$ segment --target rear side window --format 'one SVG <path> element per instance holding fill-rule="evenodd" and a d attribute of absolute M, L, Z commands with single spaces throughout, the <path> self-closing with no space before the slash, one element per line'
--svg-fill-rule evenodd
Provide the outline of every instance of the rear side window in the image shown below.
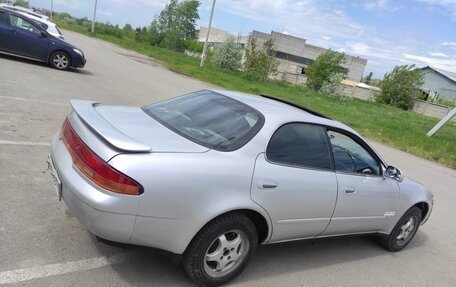
<path fill-rule="evenodd" d="M 266 154 L 269 161 L 276 163 L 296 166 L 323 169 L 332 169 L 331 159 L 325 129 L 319 126 L 301 123 L 290 123 L 281 127 L 275 132 L 270 141 L 267 148 Z"/>
<path fill-rule="evenodd" d="M 168 128 L 192 141 L 209 148 L 221 151 L 233 151 L 245 145 L 260 130 L 264 123 L 264 116 L 253 108 L 232 98 L 210 91 L 202 91 L 190 94 L 144 107 L 143 110 L 152 117 Z"/>
<path fill-rule="evenodd" d="M 44 23 L 37 20 L 33 20 L 35 24 L 36 24 L 42 28 L 42 29 L 46 30 L 48 29 L 48 25 Z"/>
<path fill-rule="evenodd" d="M 2 11 L 0 11 L 0 24 L 6 24 L 6 18 L 7 20 L 6 16 L 6 13 Z"/>

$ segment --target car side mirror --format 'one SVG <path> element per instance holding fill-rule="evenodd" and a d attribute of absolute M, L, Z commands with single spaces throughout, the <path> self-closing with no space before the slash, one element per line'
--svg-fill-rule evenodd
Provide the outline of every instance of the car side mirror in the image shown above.
<path fill-rule="evenodd" d="M 401 171 L 399 169 L 392 166 L 388 166 L 384 173 L 384 177 L 386 178 L 390 178 L 395 180 L 399 182 L 401 182 L 403 179 L 403 175 Z"/>
<path fill-rule="evenodd" d="M 39 37 L 40 38 L 46 38 L 47 36 L 47 34 L 43 31 L 41 31 Z"/>

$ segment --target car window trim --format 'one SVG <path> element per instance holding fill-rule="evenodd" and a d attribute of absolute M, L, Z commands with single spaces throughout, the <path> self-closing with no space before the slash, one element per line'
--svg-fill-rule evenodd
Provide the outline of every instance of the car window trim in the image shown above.
<path fill-rule="evenodd" d="M 368 152 L 376 161 L 379 166 L 380 170 L 380 175 L 376 175 L 362 174 L 354 172 L 347 172 L 339 171 L 335 170 L 335 164 L 334 153 L 332 145 L 329 140 L 331 152 L 334 164 L 334 171 L 337 173 L 342 174 L 359 176 L 366 177 L 373 177 L 377 178 L 379 177 L 383 177 L 384 163 L 381 159 L 372 149 L 366 142 L 356 135 L 346 130 L 330 126 L 326 126 L 326 135 L 329 141 L 328 131 L 333 131 L 344 135 L 348 137 L 358 144 Z"/>
<path fill-rule="evenodd" d="M 326 126 L 317 123 L 300 121 L 293 121 L 289 122 L 283 123 L 272 132 L 267 143 L 265 147 L 264 154 L 266 161 L 272 164 L 277 165 L 296 168 L 312 170 L 319 171 L 325 171 L 335 173 L 335 164 L 332 151 L 329 140 L 326 130 Z M 278 162 L 273 161 L 268 158 L 267 153 L 267 149 L 271 140 L 277 131 L 286 125 L 291 124 L 297 124 L 295 123 L 317 126 L 323 129 L 325 133 L 326 143 L 330 158 L 330 165 L 331 165 L 329 169 L 303 165 L 297 165 Z"/>

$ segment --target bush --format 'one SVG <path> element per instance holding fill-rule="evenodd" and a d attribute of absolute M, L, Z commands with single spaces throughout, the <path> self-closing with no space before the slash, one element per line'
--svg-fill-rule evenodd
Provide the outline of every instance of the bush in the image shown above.
<path fill-rule="evenodd" d="M 392 72 L 386 73 L 380 87 L 382 90 L 375 98 L 376 101 L 382 103 L 387 104 L 406 110 L 413 108 L 414 104 L 413 99 L 417 97 L 420 91 L 420 88 L 423 83 L 423 74 L 421 70 L 415 69 L 415 65 L 401 65 L 395 67 Z"/>
<path fill-rule="evenodd" d="M 256 37 L 251 36 L 248 42 L 245 57 L 244 71 L 248 78 L 253 79 L 267 80 L 270 75 L 275 75 L 279 64 L 275 56 L 274 44 L 274 40 L 270 39 L 265 42 L 262 49 L 258 49 L 256 43 Z"/>
<path fill-rule="evenodd" d="M 341 66 L 345 60 L 345 55 L 329 50 L 318 57 L 305 71 L 307 78 L 306 86 L 314 90 L 318 91 L 322 91 L 322 88 L 328 89 L 334 92 L 335 85 L 339 85 L 341 81 L 347 73 L 347 69 Z M 339 83 L 334 83 L 334 81 L 340 79 Z"/>
<path fill-rule="evenodd" d="M 196 53 L 202 53 L 203 49 L 203 44 L 199 42 L 195 39 L 190 39 L 185 42 L 185 49 L 187 49 L 189 51 Z"/>
<path fill-rule="evenodd" d="M 235 42 L 235 37 L 229 37 L 220 47 L 215 49 L 212 59 L 212 61 L 214 64 L 226 69 L 233 70 L 238 70 L 241 66 L 242 52 L 242 48 Z"/>
<path fill-rule="evenodd" d="M 344 74 L 342 73 L 335 73 L 331 75 L 330 75 L 328 79 L 324 82 L 323 86 L 320 89 L 320 91 L 329 95 L 340 95 L 342 92 L 342 87 L 340 83 L 344 78 Z"/>

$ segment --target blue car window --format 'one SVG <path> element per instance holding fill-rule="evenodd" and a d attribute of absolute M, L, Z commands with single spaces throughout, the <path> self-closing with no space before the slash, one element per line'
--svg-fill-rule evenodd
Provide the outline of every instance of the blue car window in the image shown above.
<path fill-rule="evenodd" d="M 39 34 L 40 32 L 41 31 L 37 28 L 30 22 L 24 19 L 13 15 L 9 15 L 10 22 L 11 26 L 13 26 L 21 29 L 26 30 L 33 33 Z"/>
<path fill-rule="evenodd" d="M 0 11 L 0 24 L 6 24 L 6 15 L 4 11 Z"/>

